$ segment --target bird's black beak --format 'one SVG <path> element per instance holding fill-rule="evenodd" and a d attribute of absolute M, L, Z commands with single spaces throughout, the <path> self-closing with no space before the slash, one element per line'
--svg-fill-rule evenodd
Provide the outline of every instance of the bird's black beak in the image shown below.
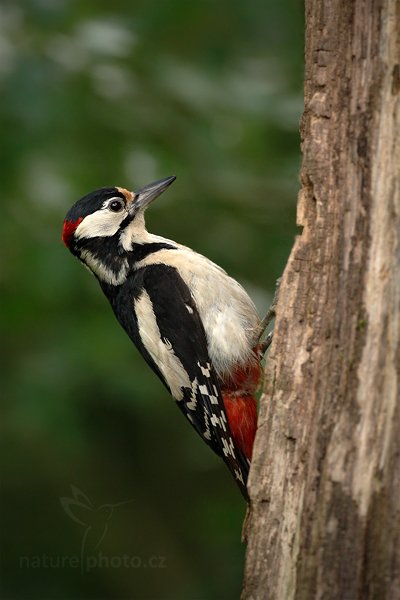
<path fill-rule="evenodd" d="M 134 199 L 132 205 L 133 212 L 136 212 L 145 208 L 155 199 L 160 195 L 175 181 L 176 177 L 175 176 L 172 176 L 153 182 L 139 189 L 135 194 Z"/>

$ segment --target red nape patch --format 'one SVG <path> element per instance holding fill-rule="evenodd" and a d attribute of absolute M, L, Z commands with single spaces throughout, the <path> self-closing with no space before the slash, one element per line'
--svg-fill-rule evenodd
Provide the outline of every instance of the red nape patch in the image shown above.
<path fill-rule="evenodd" d="M 257 410 L 255 398 L 251 395 L 238 395 L 234 393 L 229 394 L 229 391 L 222 391 L 223 400 L 228 421 L 235 444 L 245 455 L 251 461 L 253 447 L 257 426 Z"/>
<path fill-rule="evenodd" d="M 75 222 L 67 220 L 64 221 L 62 236 L 62 239 L 66 247 L 69 248 L 70 246 L 71 240 L 78 225 L 82 222 L 83 218 L 79 217 Z"/>

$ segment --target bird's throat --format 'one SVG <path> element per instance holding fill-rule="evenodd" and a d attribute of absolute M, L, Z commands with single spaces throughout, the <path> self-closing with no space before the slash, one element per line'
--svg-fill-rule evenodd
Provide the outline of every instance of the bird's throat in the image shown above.
<path fill-rule="evenodd" d="M 129 264 L 127 258 L 122 256 L 108 255 L 104 254 L 100 256 L 93 252 L 87 249 L 83 249 L 80 254 L 80 259 L 92 272 L 99 280 L 102 283 L 117 286 L 122 285 L 127 279 L 129 272 Z"/>

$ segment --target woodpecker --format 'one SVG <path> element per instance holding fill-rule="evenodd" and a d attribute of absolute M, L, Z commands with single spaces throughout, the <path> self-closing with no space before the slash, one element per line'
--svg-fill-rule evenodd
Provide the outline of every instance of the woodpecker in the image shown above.
<path fill-rule="evenodd" d="M 261 358 L 270 340 L 260 341 L 265 325 L 260 319 L 252 301 L 242 286 L 218 266 L 200 254 L 178 243 L 146 231 L 144 213 L 149 204 L 169 187 L 176 177 L 172 176 L 154 182 L 134 192 L 121 187 L 102 188 L 88 194 L 75 203 L 66 215 L 62 236 L 65 246 L 94 274 L 111 305 L 117 319 L 147 362 L 169 391 L 179 407 L 201 437 L 224 461 L 233 475 L 244 497 L 248 498 L 246 485 L 257 423 L 257 407 L 255 395 L 262 376 Z"/>

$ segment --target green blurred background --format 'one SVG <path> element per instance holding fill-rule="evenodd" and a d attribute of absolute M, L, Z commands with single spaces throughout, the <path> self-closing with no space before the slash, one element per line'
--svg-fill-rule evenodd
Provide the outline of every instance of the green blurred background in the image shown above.
<path fill-rule="evenodd" d="M 247 288 L 263 313 L 268 307 L 276 279 L 284 267 L 294 237 L 299 147 L 298 123 L 302 108 L 303 46 L 303 9 L 301 0 L 151 0 L 80 2 L 64 0 L 27 0 L 0 3 L 1 169 L 2 194 L 1 243 L 2 356 L 1 453 L 2 598 L 11 599 L 207 600 L 239 598 L 245 549 L 239 540 L 245 506 L 227 469 L 199 439 L 119 327 L 94 278 L 66 251 L 60 240 L 63 217 L 72 203 L 94 188 L 116 185 L 133 188 L 175 173 L 177 181 L 147 212 L 149 230 L 193 247 L 223 266 Z"/>

